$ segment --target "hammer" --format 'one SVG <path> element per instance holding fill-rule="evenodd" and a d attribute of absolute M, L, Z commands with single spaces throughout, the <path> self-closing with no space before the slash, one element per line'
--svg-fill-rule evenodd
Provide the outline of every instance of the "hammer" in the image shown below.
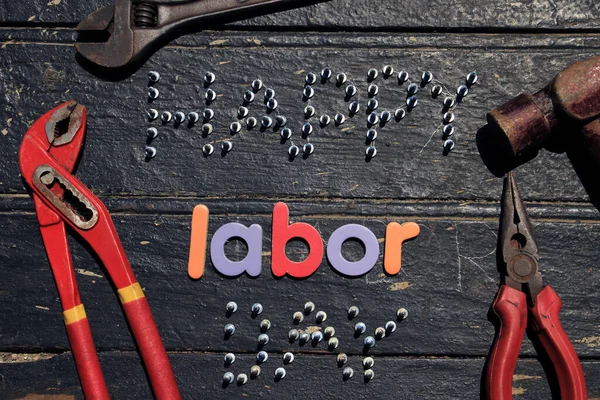
<path fill-rule="evenodd" d="M 496 175 L 500 176 L 535 157 L 541 148 L 559 152 L 566 151 L 589 194 L 593 196 L 586 184 L 587 177 L 597 176 L 600 171 L 600 55 L 574 63 L 560 72 L 546 87 L 534 94 L 523 93 L 487 114 L 488 125 L 480 130 L 477 135 L 477 144 L 481 157 L 490 171 Z"/>

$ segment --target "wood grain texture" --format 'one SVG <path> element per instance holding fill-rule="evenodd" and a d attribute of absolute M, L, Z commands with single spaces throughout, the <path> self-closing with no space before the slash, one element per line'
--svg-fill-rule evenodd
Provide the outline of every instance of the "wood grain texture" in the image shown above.
<path fill-rule="evenodd" d="M 592 0 L 571 1 L 567 0 L 546 1 L 540 0 L 497 1 L 489 0 L 475 2 L 467 0 L 429 0 L 423 3 L 395 0 L 383 2 L 376 0 L 334 0 L 321 4 L 309 6 L 305 8 L 272 14 L 229 25 L 225 28 L 248 29 L 278 29 L 339 30 L 350 29 L 365 31 L 374 30 L 471 29 L 484 31 L 526 29 L 531 30 L 596 30 L 600 11 L 598 3 Z M 35 0 L 21 4 L 12 3 L 7 1 L 0 3 L 0 20 L 11 25 L 33 25 L 74 26 L 89 14 L 98 8 L 110 4 L 111 0 L 100 0 L 85 2 L 80 2 L 73 0 Z"/>
<path fill-rule="evenodd" d="M 363 370 L 360 356 L 350 356 L 347 365 L 354 369 L 354 378 L 343 382 L 341 369 L 337 368 L 334 355 L 311 355 L 297 354 L 294 362 L 286 367 L 287 375 L 282 381 L 274 382 L 274 372 L 277 367 L 283 366 L 282 355 L 273 353 L 267 363 L 262 365 L 260 375 L 243 386 L 231 385 L 223 388 L 221 384 L 222 375 L 227 371 L 249 374 L 250 367 L 255 363 L 254 354 L 240 355 L 229 369 L 223 366 L 223 354 L 178 354 L 169 355 L 184 399 L 224 399 L 233 397 L 300 398 L 308 394 L 329 398 L 371 398 L 376 393 L 379 399 L 450 399 L 479 398 L 479 381 L 484 362 L 483 358 L 467 359 L 374 357 L 375 379 L 365 384 L 362 378 Z M 11 399 L 22 398 L 30 394 L 63 395 L 82 398 L 75 370 L 70 356 L 67 352 L 42 361 L 0 364 L 0 373 L 3 377 L 0 384 L 4 397 Z M 107 352 L 102 354 L 101 361 L 112 398 L 145 399 L 150 398 L 149 386 L 136 354 L 125 352 Z M 523 359 L 518 362 L 513 388 L 514 399 L 549 399 L 551 393 L 542 368 L 536 360 Z M 588 392 L 590 399 L 600 395 L 600 363 L 586 360 L 582 365 L 588 381 Z"/>

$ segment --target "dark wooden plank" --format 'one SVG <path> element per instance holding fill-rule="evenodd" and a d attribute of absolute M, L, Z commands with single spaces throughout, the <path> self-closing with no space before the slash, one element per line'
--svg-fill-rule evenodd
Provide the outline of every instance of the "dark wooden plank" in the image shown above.
<path fill-rule="evenodd" d="M 254 354 L 238 354 L 236 361 L 230 368 L 224 368 L 222 354 L 196 354 L 170 354 L 183 398 L 205 398 L 209 399 L 238 397 L 291 399 L 303 397 L 302 392 L 329 398 L 430 399 L 472 399 L 479 398 L 480 375 L 483 368 L 484 359 L 402 358 L 376 357 L 374 366 L 375 378 L 366 384 L 363 380 L 362 357 L 350 356 L 347 366 L 353 368 L 355 376 L 346 382 L 342 380 L 341 368 L 337 368 L 334 355 L 307 356 L 297 353 L 294 362 L 286 367 L 287 373 L 285 379 L 275 382 L 274 370 L 283 365 L 280 354 L 271 353 L 269 361 L 261 367 L 261 375 L 243 386 L 231 385 L 223 388 L 221 381 L 223 373 L 229 370 L 235 374 L 248 373 L 254 362 Z M 67 353 L 36 361 L 30 361 L 35 357 L 30 354 L 28 360 L 23 361 L 23 354 L 17 355 L 19 362 L 0 363 L 0 388 L 5 399 L 23 398 L 29 395 L 63 395 L 78 399 L 82 397 L 72 357 Z M 109 389 L 113 398 L 146 399 L 151 397 L 148 384 L 136 353 L 109 353 L 101 353 L 101 361 Z M 536 359 L 520 359 L 513 383 L 513 398 L 550 399 L 550 388 L 542 367 Z M 586 375 L 589 398 L 593 399 L 600 395 L 600 363 L 596 361 L 584 361 L 583 366 Z M 12 359 L 8 353 L 5 358 Z"/>
<path fill-rule="evenodd" d="M 89 133 L 78 176 L 99 195 L 120 194 L 174 196 L 257 196 L 428 199 L 497 199 L 502 185 L 485 168 L 479 157 L 474 141 L 475 131 L 485 123 L 485 112 L 524 90 L 534 90 L 544 85 L 554 74 L 573 61 L 596 53 L 597 39 L 576 37 L 559 40 L 560 50 L 554 50 L 553 39 L 531 40 L 531 47 L 519 49 L 523 42 L 508 43 L 500 37 L 495 42 L 499 49 L 488 38 L 475 35 L 467 46 L 460 37 L 436 38 L 436 47 L 425 49 L 429 36 L 414 37 L 419 47 L 405 47 L 404 40 L 384 35 L 365 36 L 363 45 L 356 39 L 348 49 L 343 35 L 326 35 L 310 40 L 303 35 L 271 36 L 234 34 L 220 38 L 225 45 L 202 46 L 215 42 L 212 35 L 196 35 L 192 46 L 172 47 L 161 50 L 142 71 L 119 83 L 101 82 L 73 62 L 73 47 L 9 41 L 0 51 L 7 64 L 0 87 L 7 97 L 7 106 L 0 110 L 2 155 L 6 161 L 0 171 L 0 192 L 5 193 L 24 193 L 16 156 L 23 133 L 31 122 L 58 102 L 73 98 L 89 106 Z M 419 106 L 399 125 L 392 123 L 382 129 L 378 140 L 379 156 L 371 162 L 364 162 L 365 119 L 347 121 L 344 132 L 332 126 L 316 132 L 311 138 L 316 148 L 315 154 L 306 160 L 299 158 L 291 163 L 276 133 L 245 132 L 233 138 L 234 151 L 225 157 L 216 154 L 208 158 L 201 157 L 201 146 L 211 140 L 217 145 L 229 136 L 228 127 L 233 120 L 245 86 L 258 75 L 276 89 L 281 111 L 296 133 L 295 143 L 304 144 L 297 131 L 303 122 L 301 94 L 304 74 L 297 71 L 319 71 L 325 64 L 337 71 L 346 71 L 362 90 L 366 89 L 365 76 L 368 67 L 379 67 L 388 63 L 416 74 L 427 68 L 452 92 L 468 71 L 478 69 L 481 82 L 456 110 L 457 148 L 447 157 L 442 155 L 439 134 L 441 105 L 422 94 Z M 162 71 L 163 78 L 158 86 L 163 94 L 154 106 L 161 110 L 190 110 L 202 107 L 198 82 L 204 70 L 213 70 L 217 75 L 216 91 L 223 94 L 213 106 L 216 112 L 215 133 L 208 139 L 201 138 L 198 129 L 163 127 L 144 121 L 146 102 L 146 72 L 152 69 Z M 519 179 L 528 199 L 538 201 L 587 201 L 587 196 L 565 155 L 543 152 L 538 158 L 519 170 Z M 318 94 L 313 101 L 319 114 L 345 111 L 347 106 L 339 90 L 331 84 L 324 88 L 317 85 Z M 381 89 L 379 99 L 382 108 L 394 108 L 403 102 L 403 90 L 391 79 L 385 82 L 380 79 Z M 159 154 L 150 162 L 144 162 L 144 131 L 150 124 L 159 126 L 161 132 L 155 142 Z M 264 111 L 255 103 L 251 113 L 260 117 Z M 249 47 L 249 40 L 257 40 L 265 46 Z M 385 41 L 385 47 L 371 48 L 378 41 Z M 36 59 L 44 59 L 45 63 L 30 63 Z"/>
<path fill-rule="evenodd" d="M 297 29 L 347 29 L 372 30 L 475 29 L 485 31 L 522 29 L 531 30 L 573 30 L 580 29 L 593 30 L 597 29 L 597 20 L 600 16 L 600 8 L 596 2 L 560 0 L 549 2 L 530 2 L 525 0 L 509 1 L 496 1 L 488 0 L 475 2 L 467 0 L 455 0 L 451 2 L 443 0 L 431 0 L 424 5 L 420 3 L 400 3 L 396 1 L 382 2 L 374 0 L 335 0 L 327 3 L 310 6 L 302 9 L 276 13 L 227 26 L 237 28 L 252 29 L 290 27 Z M 16 25 L 59 25 L 73 26 L 97 8 L 110 4 L 111 0 L 100 0 L 85 2 L 78 2 L 71 0 L 34 0 L 24 4 L 4 3 L 0 4 L 0 20 L 5 24 Z"/>
<path fill-rule="evenodd" d="M 261 302 L 266 309 L 262 316 L 272 321 L 270 350 L 290 349 L 285 336 L 292 325 L 292 315 L 309 299 L 330 315 L 325 325 L 335 326 L 341 341 L 340 350 L 353 354 L 362 353 L 362 342 L 352 337 L 353 322 L 347 320 L 346 309 L 353 304 L 361 308 L 360 320 L 366 323 L 370 332 L 394 317 L 398 307 L 407 307 L 410 317 L 400 324 L 397 333 L 379 342 L 372 352 L 376 354 L 403 355 L 458 355 L 485 356 L 492 341 L 494 329 L 485 316 L 497 290 L 498 280 L 494 255 L 497 225 L 496 220 L 448 220 L 418 218 L 422 231 L 418 239 L 404 245 L 404 263 L 401 275 L 386 278 L 379 263 L 366 277 L 352 279 L 339 276 L 324 261 L 315 275 L 305 280 L 275 279 L 270 272 L 270 217 L 237 214 L 231 209 L 227 214 L 215 215 L 211 218 L 210 233 L 226 222 L 260 223 L 265 232 L 262 274 L 254 280 L 244 276 L 235 279 L 220 277 L 208 262 L 205 276 L 199 282 L 187 278 L 189 216 L 151 215 L 114 215 L 118 230 L 137 276 L 145 289 L 166 345 L 169 349 L 211 351 L 255 351 L 259 319 L 252 321 L 249 311 L 252 302 Z M 34 214 L 3 214 L 0 220 L 0 264 L 10 267 L 0 269 L 0 327 L 0 351 L 48 349 L 52 351 L 69 348 L 62 323 L 60 306 L 38 233 Z M 555 221 L 535 223 L 544 277 L 563 298 L 562 321 L 579 354 L 586 357 L 597 357 L 599 349 L 596 335 L 599 285 L 598 270 L 593 267 L 597 256 L 598 229 L 593 225 Z M 78 279 L 98 347 L 102 349 L 133 349 L 132 343 L 114 293 L 106 281 L 105 274 L 83 248 L 72 240 Z M 316 226 L 326 240 L 336 228 L 347 223 L 359 223 L 371 228 L 378 238 L 383 238 L 388 220 L 407 220 L 381 217 L 331 215 L 317 217 L 293 216 L 294 221 L 303 220 Z M 227 321 L 238 325 L 238 331 L 230 341 L 224 340 L 222 330 Z M 229 319 L 225 317 L 225 304 L 232 300 L 238 302 L 240 310 Z M 304 250 L 295 243 L 287 251 L 298 258 Z M 523 354 L 534 355 L 530 342 L 524 341 Z M 307 352 L 322 352 L 326 349 L 321 345 L 315 348 L 304 346 Z M 350 257 L 360 257 L 360 249 L 350 248 Z M 241 256 L 241 248 L 233 246 L 234 255 Z M 315 324 L 307 317 L 303 329 Z"/>

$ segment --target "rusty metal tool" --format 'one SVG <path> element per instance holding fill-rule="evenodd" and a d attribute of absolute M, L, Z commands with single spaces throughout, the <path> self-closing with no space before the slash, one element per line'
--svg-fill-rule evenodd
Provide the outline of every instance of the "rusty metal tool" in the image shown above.
<path fill-rule="evenodd" d="M 159 399 L 179 399 L 180 395 L 170 363 L 143 290 L 136 280 L 107 209 L 104 205 L 85 185 L 72 175 L 73 171 L 82 148 L 86 125 L 86 108 L 76 102 L 72 101 L 63 104 L 48 112 L 37 120 L 24 136 L 19 153 L 20 168 L 24 179 L 32 190 L 35 207 L 42 237 L 63 308 L 63 317 L 85 397 L 91 399 L 108 399 L 109 395 L 100 365 L 86 313 L 80 298 L 66 234 L 67 225 L 98 255 L 117 289 L 127 319 L 145 365 L 155 396 Z"/>
<path fill-rule="evenodd" d="M 543 89 L 534 94 L 524 93 L 487 114 L 488 126 L 478 136 L 478 147 L 484 161 L 496 175 L 501 175 L 536 156 L 541 147 L 554 151 L 562 151 L 577 150 L 589 158 L 595 173 L 600 172 L 600 55 L 573 64 L 562 71 Z"/>
<path fill-rule="evenodd" d="M 91 14 L 76 27 L 81 36 L 75 46 L 80 55 L 92 63 L 105 68 L 119 68 L 144 61 L 155 50 L 186 30 L 201 30 L 214 25 L 286 9 L 308 5 L 327 0 L 197 0 L 179 1 L 157 0 L 116 0 L 113 4 L 97 10 Z"/>
<path fill-rule="evenodd" d="M 496 336 L 489 354 L 484 382 L 484 398 L 491 400 L 506 400 L 512 398 L 512 380 L 526 329 L 531 337 L 539 341 L 543 350 L 549 357 L 555 369 L 562 399 L 577 400 L 587 400 L 586 384 L 581 364 L 576 353 L 559 320 L 559 313 L 562 306 L 562 300 L 551 287 L 544 284 L 539 269 L 539 256 L 531 225 L 513 175 L 510 171 L 505 179 L 502 203 L 502 214 L 498 248 L 500 252 L 502 280 L 500 288 L 491 310 L 496 320 Z"/>

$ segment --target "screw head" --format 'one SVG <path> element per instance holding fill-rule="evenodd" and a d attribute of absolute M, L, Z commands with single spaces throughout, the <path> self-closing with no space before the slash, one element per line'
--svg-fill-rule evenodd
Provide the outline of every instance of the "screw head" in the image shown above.
<path fill-rule="evenodd" d="M 406 112 L 404 109 L 400 108 L 399 108 L 395 110 L 394 115 L 395 119 L 398 121 L 399 121 L 405 118 L 406 114 Z"/>
<path fill-rule="evenodd" d="M 235 302 L 231 301 L 232 302 L 228 302 L 226 306 L 226 312 L 230 314 L 232 314 L 236 312 L 238 308 L 237 304 Z"/>
<path fill-rule="evenodd" d="M 259 363 L 263 363 L 267 362 L 269 357 L 267 352 L 265 351 L 259 351 L 257 354 L 256 358 Z"/>
<path fill-rule="evenodd" d="M 313 106 L 312 106 L 309 105 L 304 108 L 304 114 L 305 118 L 310 118 L 315 115 L 315 110 Z"/>
<path fill-rule="evenodd" d="M 172 114 L 168 111 L 164 111 L 161 116 L 161 119 L 163 123 L 167 123 L 171 121 L 172 119 Z"/>
<path fill-rule="evenodd" d="M 315 308 L 315 304 L 313 302 L 309 301 L 310 302 L 306 302 L 304 306 L 304 313 L 308 315 L 309 314 L 313 312 Z"/>
<path fill-rule="evenodd" d="M 320 331 L 316 331 L 311 334 L 311 340 L 316 343 L 323 341 L 323 333 Z"/>
<path fill-rule="evenodd" d="M 433 74 L 429 71 L 424 71 L 422 74 L 422 75 L 421 79 L 423 83 L 430 83 L 433 79 Z"/>
<path fill-rule="evenodd" d="M 286 371 L 285 368 L 281 367 L 280 367 L 275 370 L 275 379 L 279 380 L 283 379 L 286 375 Z"/>
<path fill-rule="evenodd" d="M 157 110 L 152 108 L 148 110 L 147 115 L 148 120 L 155 120 L 158 118 L 159 114 Z"/>
<path fill-rule="evenodd" d="M 199 115 L 197 112 L 193 111 L 193 112 L 188 113 L 188 118 L 190 122 L 190 123 L 194 124 L 195 123 L 199 120 Z"/>
<path fill-rule="evenodd" d="M 408 312 L 406 308 L 399 308 L 396 314 L 399 321 L 406 319 L 408 316 Z"/>
<path fill-rule="evenodd" d="M 397 326 L 395 322 L 390 320 L 386 322 L 385 327 L 386 335 L 388 335 L 394 332 L 397 328 Z"/>
<path fill-rule="evenodd" d="M 232 353 L 228 353 L 224 356 L 224 360 L 226 364 L 227 365 L 231 365 L 235 362 L 236 358 L 234 354 Z"/>
<path fill-rule="evenodd" d="M 205 122 L 211 121 L 214 117 L 215 114 L 213 110 L 209 108 L 206 108 L 203 112 L 203 118 Z"/>
<path fill-rule="evenodd" d="M 385 65 L 382 69 L 382 73 L 384 78 L 386 79 L 393 75 L 394 71 L 394 69 L 393 67 L 389 65 Z"/>
<path fill-rule="evenodd" d="M 405 82 L 409 79 L 410 76 L 408 72 L 406 71 L 400 71 L 398 74 L 398 82 L 401 84 Z"/>
<path fill-rule="evenodd" d="M 206 72 L 205 76 L 204 77 L 204 82 L 208 84 L 212 84 L 215 80 L 216 78 L 214 73 L 210 72 Z"/>
<path fill-rule="evenodd" d="M 238 109 L 237 116 L 238 114 L 238 118 L 245 118 L 249 113 L 249 111 L 247 107 L 241 106 Z"/>
<path fill-rule="evenodd" d="M 465 80 L 468 85 L 472 85 L 478 82 L 478 76 L 476 72 L 474 71 L 472 72 L 471 72 L 467 75 Z"/>
<path fill-rule="evenodd" d="M 153 139 L 157 137 L 158 133 L 158 131 L 155 127 L 151 127 L 147 129 L 147 136 L 149 139 Z"/>
<path fill-rule="evenodd" d="M 330 124 L 331 120 L 331 118 L 326 114 L 325 114 L 320 117 L 320 124 L 323 128 L 324 127 Z"/>
<path fill-rule="evenodd" d="M 160 93 L 159 90 L 154 87 L 149 87 L 148 90 L 148 97 L 151 99 L 156 99 L 158 98 Z"/>
<path fill-rule="evenodd" d="M 335 334 L 335 329 L 331 326 L 329 326 L 325 328 L 323 332 L 324 333 L 324 337 L 328 339 L 334 336 Z"/>
<path fill-rule="evenodd" d="M 370 98 L 367 103 L 367 107 L 368 109 L 373 111 L 377 109 L 379 104 L 378 103 L 377 99 L 373 98 Z"/>
<path fill-rule="evenodd" d="M 315 84 L 317 80 L 317 75 L 311 72 L 306 75 L 305 80 L 306 84 L 311 85 Z"/>
<path fill-rule="evenodd" d="M 331 68 L 325 67 L 327 68 L 323 68 L 320 74 L 322 79 L 325 80 L 329 80 L 331 77 L 333 72 L 332 72 Z"/>
<path fill-rule="evenodd" d="M 213 131 L 213 127 L 212 124 L 209 124 L 207 123 L 202 125 L 201 130 L 202 134 L 206 136 L 211 135 Z"/>
<path fill-rule="evenodd" d="M 370 97 L 373 97 L 377 95 L 379 90 L 377 85 L 373 84 L 372 84 L 370 85 L 369 86 L 367 92 Z"/>
<path fill-rule="evenodd" d="M 241 386 L 247 383 L 248 379 L 247 375 L 243 373 L 242 373 L 238 375 L 236 381 L 237 379 L 237 384 Z"/>
<path fill-rule="evenodd" d="M 345 121 L 345 117 L 343 114 L 339 113 L 337 113 L 334 117 L 334 121 L 337 126 L 342 125 Z"/>
<path fill-rule="evenodd" d="M 329 351 L 333 351 L 334 350 L 338 347 L 339 343 L 339 339 L 335 337 L 331 337 L 328 341 L 328 347 Z"/>
<path fill-rule="evenodd" d="M 260 324 L 260 329 L 263 333 L 268 331 L 271 327 L 271 322 L 267 319 L 263 319 Z"/>
<path fill-rule="evenodd" d="M 263 82 L 259 79 L 254 79 L 251 85 L 251 86 L 255 93 L 261 90 L 263 86 Z"/>
<path fill-rule="evenodd" d="M 240 132 L 242 128 L 240 123 L 236 121 L 230 124 L 230 130 L 232 134 L 235 134 Z"/>
<path fill-rule="evenodd" d="M 261 124 L 264 128 L 268 128 L 272 126 L 273 124 L 273 119 L 268 116 L 263 116 L 261 120 Z"/>
<path fill-rule="evenodd" d="M 268 335 L 263 333 L 264 334 L 260 334 L 258 338 L 258 343 L 263 346 L 269 343 L 270 339 Z"/>
<path fill-rule="evenodd" d="M 291 145 L 288 149 L 288 154 L 292 157 L 297 157 L 300 151 L 297 145 Z"/>
<path fill-rule="evenodd" d="M 230 152 L 231 151 L 233 147 L 233 143 L 230 141 L 224 141 L 221 146 L 223 151 L 226 153 Z"/>
<path fill-rule="evenodd" d="M 358 102 L 356 101 L 351 102 L 348 107 L 350 113 L 353 115 L 359 112 L 360 108 L 360 106 Z"/>
<path fill-rule="evenodd" d="M 351 306 L 348 310 L 348 316 L 350 319 L 354 318 L 359 315 L 359 308 L 356 306 Z"/>
<path fill-rule="evenodd" d="M 292 135 L 292 133 L 291 129 L 286 127 L 281 130 L 280 136 L 284 139 L 290 139 Z"/>
<path fill-rule="evenodd" d="M 265 91 L 264 98 L 265 102 L 275 97 L 275 90 L 271 88 L 267 88 Z"/>
<path fill-rule="evenodd" d="M 226 372 L 223 376 L 222 380 L 225 385 L 230 384 L 234 382 L 235 378 L 234 374 L 231 372 Z"/>
<path fill-rule="evenodd" d="M 352 368 L 351 367 L 347 367 L 343 369 L 342 376 L 344 380 L 348 380 L 352 378 L 354 374 L 354 372 Z"/>
<path fill-rule="evenodd" d="M 408 85 L 407 89 L 407 93 L 412 96 L 413 95 L 415 95 L 418 91 L 418 86 L 416 83 L 412 83 Z"/>
<path fill-rule="evenodd" d="M 357 90 L 356 86 L 352 85 L 348 85 L 345 89 L 345 93 L 348 97 L 352 97 L 356 95 L 357 91 Z"/>
<path fill-rule="evenodd" d="M 366 332 L 366 326 L 363 322 L 359 322 L 355 324 L 354 329 L 355 333 L 360 334 L 362 334 Z"/>
<path fill-rule="evenodd" d="M 347 75 L 344 73 L 339 73 L 336 77 L 336 82 L 338 85 L 342 85 L 342 84 L 346 83 L 347 79 Z"/>
<path fill-rule="evenodd" d="M 316 315 L 316 321 L 317 323 L 321 323 L 325 321 L 327 318 L 327 314 L 323 311 L 318 311 Z"/>
<path fill-rule="evenodd" d="M 155 83 L 157 83 L 160 79 L 160 75 L 158 72 L 154 71 L 150 71 L 148 74 L 148 78 L 150 82 Z"/>
<path fill-rule="evenodd" d="M 212 144 L 205 144 L 202 149 L 203 153 L 205 156 L 209 156 L 213 154 L 214 150 L 214 148 Z"/>
<path fill-rule="evenodd" d="M 205 98 L 207 102 L 211 102 L 215 100 L 217 96 L 216 92 L 215 91 L 211 89 L 207 89 L 206 93 L 205 94 Z"/>
<path fill-rule="evenodd" d="M 305 87 L 303 91 L 303 95 L 305 99 L 310 99 L 314 96 L 315 92 L 312 86 L 305 86 Z"/>
<path fill-rule="evenodd" d="M 313 130 L 313 128 L 311 124 L 309 123 L 305 123 L 302 127 L 302 132 L 304 135 L 308 135 L 312 134 Z"/>
<path fill-rule="evenodd" d="M 375 129 L 372 128 L 367 131 L 366 137 L 369 141 L 373 141 L 377 139 L 378 133 L 376 129 Z"/>
<path fill-rule="evenodd" d="M 234 325 L 232 324 L 226 324 L 224 328 L 224 333 L 228 336 L 232 336 L 236 331 L 236 329 Z"/>
<path fill-rule="evenodd" d="M 145 154 L 146 158 L 150 159 L 155 157 L 157 152 L 156 148 L 151 146 L 146 146 L 145 149 Z"/>
<path fill-rule="evenodd" d="M 253 91 L 252 90 L 248 90 L 244 92 L 244 96 L 243 97 L 245 102 L 247 103 L 251 103 L 254 101 L 255 97 L 255 95 Z"/>
<path fill-rule="evenodd" d="M 263 311 L 263 306 L 259 303 L 254 303 L 251 307 L 251 313 L 254 315 L 260 315 Z"/>
<path fill-rule="evenodd" d="M 267 101 L 266 106 L 268 110 L 272 111 L 278 108 L 278 101 L 274 98 L 272 98 Z"/>
<path fill-rule="evenodd" d="M 288 339 L 293 342 L 297 340 L 298 340 L 299 336 L 300 335 L 298 330 L 296 329 L 290 329 L 288 333 Z"/>
<path fill-rule="evenodd" d="M 336 358 L 336 362 L 339 368 L 340 367 L 347 363 L 348 358 L 346 354 L 344 353 L 339 353 Z"/>
<path fill-rule="evenodd" d="M 293 353 L 290 352 L 286 352 L 283 356 L 283 361 L 286 365 L 291 363 L 294 361 L 294 357 Z"/>
<path fill-rule="evenodd" d="M 368 70 L 367 75 L 368 80 L 371 81 L 377 79 L 378 75 L 378 73 L 377 69 L 372 68 Z"/>
<path fill-rule="evenodd" d="M 374 359 L 371 357 L 365 357 L 362 362 L 362 364 L 365 369 L 369 369 L 373 367 L 374 363 Z"/>
<path fill-rule="evenodd" d="M 313 144 L 311 143 L 306 143 L 303 147 L 303 153 L 307 155 L 309 155 L 313 154 L 315 149 Z"/>
<path fill-rule="evenodd" d="M 408 108 L 410 109 L 415 108 L 418 104 L 418 99 L 415 97 L 417 96 L 410 96 L 409 98 L 408 96 L 406 103 Z"/>
<path fill-rule="evenodd" d="M 257 119 L 253 117 L 251 117 L 247 119 L 246 124 L 248 130 L 250 130 L 254 128 L 258 123 Z"/>
<path fill-rule="evenodd" d="M 256 365 L 253 365 L 250 370 L 250 375 L 251 379 L 255 379 L 256 378 L 260 375 L 261 371 L 261 370 L 260 366 Z"/>
<path fill-rule="evenodd" d="M 369 146 L 365 151 L 366 157 L 368 157 L 370 159 L 374 158 L 377 154 L 377 150 L 375 146 Z"/>
<path fill-rule="evenodd" d="M 380 119 L 378 114 L 375 112 L 371 112 L 367 118 L 368 124 L 371 126 L 373 126 L 379 123 Z"/>
<path fill-rule="evenodd" d="M 363 343 L 365 347 L 370 348 L 374 347 L 376 343 L 376 341 L 374 337 L 372 336 L 368 336 L 364 338 Z"/>

